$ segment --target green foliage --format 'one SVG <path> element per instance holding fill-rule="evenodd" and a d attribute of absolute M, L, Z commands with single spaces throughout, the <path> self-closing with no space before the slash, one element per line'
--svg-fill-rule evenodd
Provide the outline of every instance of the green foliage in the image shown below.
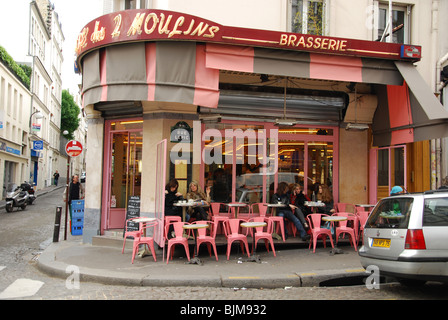
<path fill-rule="evenodd" d="M 4 48 L 0 46 L 0 60 L 11 70 L 28 89 L 30 89 L 30 76 L 31 72 L 28 76 L 27 74 L 22 67 L 17 64 Z"/>
<path fill-rule="evenodd" d="M 72 95 L 66 90 L 62 90 L 61 114 L 61 131 L 67 130 L 68 134 L 63 136 L 70 140 L 75 139 L 73 134 L 77 129 L 79 125 L 79 120 L 78 116 L 80 112 L 80 108 L 78 106 L 75 102 Z"/>

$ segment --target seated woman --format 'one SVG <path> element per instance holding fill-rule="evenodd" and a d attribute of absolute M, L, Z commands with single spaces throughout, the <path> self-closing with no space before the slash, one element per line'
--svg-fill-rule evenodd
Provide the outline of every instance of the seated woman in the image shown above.
<path fill-rule="evenodd" d="M 303 190 L 301 185 L 299 184 L 293 184 L 291 190 L 289 197 L 290 197 L 291 208 L 292 208 L 294 214 L 300 221 L 305 228 L 309 227 L 305 219 L 305 216 L 311 213 L 311 211 L 308 206 L 307 208 L 305 205 L 305 201 L 309 201 L 305 195 L 303 194 Z"/>
<path fill-rule="evenodd" d="M 329 214 L 329 215 L 335 212 L 333 199 L 332 194 L 328 186 L 326 185 L 319 185 L 318 190 L 318 192 L 316 198 L 318 201 L 322 201 L 325 205 L 325 207 L 319 207 L 318 210 L 319 213 Z"/>
<path fill-rule="evenodd" d="M 278 184 L 276 193 L 272 196 L 271 203 L 275 204 L 279 202 L 287 206 L 283 208 L 278 208 L 277 216 L 281 216 L 287 219 L 293 223 L 297 229 L 300 234 L 302 240 L 305 241 L 310 238 L 309 237 L 302 224 L 298 218 L 294 215 L 292 211 L 292 207 L 290 204 L 290 200 L 287 193 L 288 191 L 288 183 L 282 182 Z M 287 237 L 287 230 L 285 230 L 285 234 Z"/>
<path fill-rule="evenodd" d="M 206 189 L 206 193 L 204 193 L 199 185 L 196 181 L 192 181 L 189 185 L 189 189 L 187 195 L 187 200 L 200 201 L 205 201 L 206 206 L 207 204 L 208 206 L 211 200 L 210 195 L 210 189 L 208 186 Z M 191 217 L 193 217 L 197 220 L 208 220 L 208 214 L 202 206 L 196 206 L 194 207 L 190 207 L 188 211 Z"/>
<path fill-rule="evenodd" d="M 173 179 L 166 185 L 165 190 L 165 216 L 178 216 L 182 217 L 182 209 L 179 207 L 174 206 L 174 203 L 176 203 L 183 199 L 183 195 L 179 192 L 178 191 L 178 187 L 179 185 L 177 179 Z"/>
<path fill-rule="evenodd" d="M 165 216 L 178 216 L 182 217 L 182 209 L 173 205 L 176 203 L 183 199 L 183 195 L 178 192 L 178 182 L 176 179 L 172 179 L 165 187 Z M 168 237 L 171 238 L 175 235 L 171 234 L 174 230 L 172 224 L 169 229 Z M 186 218 L 188 222 L 189 218 L 187 213 Z"/>

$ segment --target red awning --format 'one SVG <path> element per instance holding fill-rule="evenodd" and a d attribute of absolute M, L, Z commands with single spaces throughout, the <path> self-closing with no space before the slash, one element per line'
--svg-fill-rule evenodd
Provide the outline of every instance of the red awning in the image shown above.
<path fill-rule="evenodd" d="M 118 46 L 112 46 L 94 51 L 83 58 L 83 104 L 85 105 L 108 101 L 154 101 L 175 102 L 205 106 L 211 108 L 217 108 L 219 96 L 219 70 L 209 69 L 205 67 L 205 46 L 191 42 L 150 42 L 146 43 L 125 44 Z"/>
<path fill-rule="evenodd" d="M 426 83 L 415 68 L 412 63 L 401 62 L 397 61 L 395 64 L 405 80 L 401 86 L 385 85 L 376 87 L 378 98 L 378 106 L 373 119 L 373 142 L 375 146 L 386 146 L 399 144 L 440 138 L 448 136 L 448 112 L 431 91 Z"/>

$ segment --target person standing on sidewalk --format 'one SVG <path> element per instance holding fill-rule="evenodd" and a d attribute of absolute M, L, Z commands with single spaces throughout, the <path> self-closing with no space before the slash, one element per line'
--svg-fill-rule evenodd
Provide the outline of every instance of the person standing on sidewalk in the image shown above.
<path fill-rule="evenodd" d="M 82 186 L 80 182 L 79 181 L 79 177 L 78 175 L 74 175 L 72 178 L 72 180 L 69 187 L 69 204 L 71 204 L 71 201 L 74 200 L 79 200 L 84 198 L 84 191 Z"/>

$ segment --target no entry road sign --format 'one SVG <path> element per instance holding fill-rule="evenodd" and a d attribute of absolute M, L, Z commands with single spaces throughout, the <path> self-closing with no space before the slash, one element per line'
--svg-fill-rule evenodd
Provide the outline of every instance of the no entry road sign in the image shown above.
<path fill-rule="evenodd" d="M 83 146 L 82 145 L 79 141 L 73 140 L 72 140 L 67 143 L 65 148 L 67 155 L 71 157 L 75 157 L 81 154 L 83 150 Z"/>

